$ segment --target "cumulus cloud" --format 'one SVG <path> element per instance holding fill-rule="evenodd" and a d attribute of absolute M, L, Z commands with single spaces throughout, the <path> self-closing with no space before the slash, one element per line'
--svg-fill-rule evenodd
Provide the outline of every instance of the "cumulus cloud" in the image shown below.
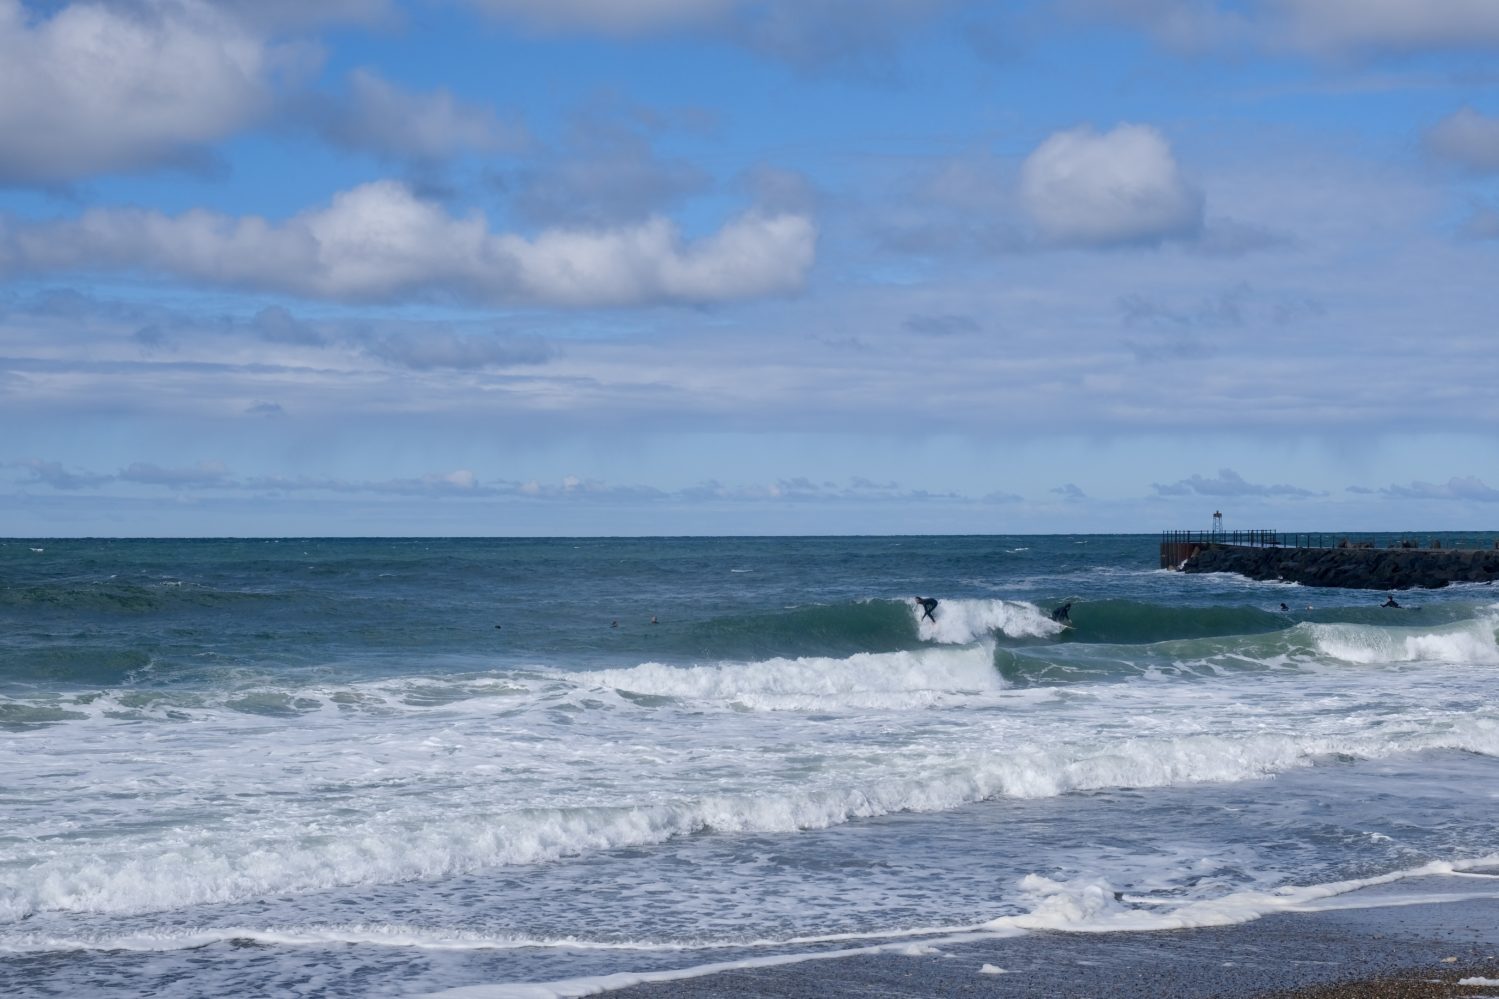
<path fill-rule="evenodd" d="M 530 139 L 520 123 L 502 120 L 492 108 L 463 102 L 444 88 L 421 94 L 405 91 L 372 72 L 361 68 L 349 74 L 346 93 L 340 97 L 315 100 L 308 106 L 313 125 L 326 140 L 341 147 L 395 159 L 435 162 L 466 152 L 508 152 L 524 148 Z"/>
<path fill-rule="evenodd" d="M 1285 484 L 1267 485 L 1251 483 L 1231 469 L 1224 468 L 1220 470 L 1216 478 L 1206 478 L 1198 474 L 1171 484 L 1152 483 L 1152 487 L 1159 496 L 1180 496 L 1195 495 L 1220 497 L 1245 496 L 1257 496 L 1299 498 L 1317 497 L 1324 494 Z"/>
<path fill-rule="evenodd" d="M 1464 107 L 1441 121 L 1426 133 L 1427 148 L 1434 154 L 1475 172 L 1484 173 L 1499 172 L 1499 117 L 1487 116 L 1469 107 Z"/>
<path fill-rule="evenodd" d="M 1156 243 L 1168 238 L 1193 236 L 1203 228 L 1203 197 L 1182 176 L 1168 143 L 1158 130 L 1150 126 L 1122 124 L 1102 135 L 1087 125 L 1054 134 L 1042 143 L 1022 164 L 1020 186 L 1023 204 L 1043 240 L 1057 245 L 1107 246 Z"/>
<path fill-rule="evenodd" d="M 433 297 L 485 303 L 527 302 L 578 307 L 676 302 L 711 302 L 785 293 L 798 290 L 815 257 L 815 226 L 806 217 L 749 212 L 731 220 L 716 232 L 689 243 L 671 222 L 659 216 L 631 226 L 544 230 L 533 237 L 491 232 L 481 213 L 456 217 L 397 182 L 380 180 L 337 194 L 327 207 L 307 211 L 279 224 L 257 216 L 232 217 L 198 209 L 173 216 L 151 210 L 99 208 L 71 220 L 0 223 L 0 274 L 104 270 L 162 274 L 194 281 L 336 300 L 389 301 Z"/>
<path fill-rule="evenodd" d="M 0 184 L 58 184 L 101 173 L 137 170 L 190 159 L 205 145 L 228 135 L 268 111 L 271 100 L 270 76 L 297 61 L 297 48 L 271 45 L 234 18 L 199 0 L 121 5 L 69 4 L 47 17 L 35 16 L 17 0 L 0 0 Z"/>
<path fill-rule="evenodd" d="M 1265 229 L 1228 219 L 1204 220 L 1204 197 L 1182 172 L 1165 137 L 1153 126 L 1123 123 L 1104 133 L 1087 124 L 1055 133 L 1042 142 L 1018 165 L 995 156 L 955 158 L 937 165 L 893 199 L 873 226 L 873 236 L 889 249 L 926 256 L 1029 252 L 1039 249 L 1149 247 L 1171 240 L 1211 256 L 1238 256 L 1274 245 L 1279 239 Z"/>

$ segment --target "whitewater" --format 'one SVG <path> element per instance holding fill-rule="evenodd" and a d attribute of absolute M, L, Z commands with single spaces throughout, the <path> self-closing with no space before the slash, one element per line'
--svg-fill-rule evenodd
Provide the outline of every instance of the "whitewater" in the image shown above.
<path fill-rule="evenodd" d="M 744 967 L 871 953 L 913 953 L 977 935 L 998 940 L 1046 929 L 1101 933 L 1229 924 L 1277 911 L 1362 903 L 1370 888 L 1441 875 L 1476 893 L 1496 890 L 1499 754 L 1499 597 L 1480 585 L 1402 596 L 1403 609 L 1380 608 L 1384 596 L 1158 571 L 1151 536 L 950 538 L 131 541 L 27 539 L 0 542 L 0 983 L 4 994 L 206 994 L 565 996 Z M 923 619 L 915 595 L 939 597 L 933 620 Z M 1071 601 L 1070 628 L 1049 612 Z"/>

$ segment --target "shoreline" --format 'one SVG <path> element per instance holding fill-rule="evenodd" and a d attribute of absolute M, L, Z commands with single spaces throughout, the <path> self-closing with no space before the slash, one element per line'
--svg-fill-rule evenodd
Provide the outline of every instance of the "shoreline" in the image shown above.
<path fill-rule="evenodd" d="M 735 968 L 695 977 L 635 984 L 608 991 L 530 987 L 536 997 L 598 993 L 620 999 L 714 999 L 817 996 L 821 999 L 873 996 L 894 999 L 953 995 L 1023 999 L 1062 997 L 1125 999 L 1345 999 L 1349 997 L 1397 997 L 1498 996 L 1499 985 L 1456 985 L 1464 977 L 1499 981 L 1499 896 L 1418 901 L 1394 901 L 1363 908 L 1331 908 L 1306 912 L 1281 912 L 1225 927 L 1106 933 L 1039 931 L 1016 937 L 949 943 L 933 941 L 931 947 L 761 967 Z M 494 989 L 494 997 L 522 994 L 512 986 Z M 478 997 L 489 991 L 482 986 L 466 993 Z"/>

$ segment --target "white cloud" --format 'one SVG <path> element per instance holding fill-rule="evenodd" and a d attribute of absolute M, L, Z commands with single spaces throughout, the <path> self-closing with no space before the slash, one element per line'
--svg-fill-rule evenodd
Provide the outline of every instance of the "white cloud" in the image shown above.
<path fill-rule="evenodd" d="M 521 149 L 528 141 L 524 127 L 501 120 L 491 108 L 460 102 L 446 88 L 420 94 L 404 91 L 369 70 L 357 70 L 349 75 L 347 96 L 343 101 L 329 102 L 320 109 L 318 129 L 328 141 L 344 147 L 401 159 L 438 160 L 468 151 L 491 152 Z"/>
<path fill-rule="evenodd" d="M 1022 202 L 1043 241 L 1062 245 L 1109 246 L 1158 242 L 1167 238 L 1192 236 L 1201 231 L 1203 223 L 1203 197 L 1183 178 L 1166 140 L 1155 127 L 1123 124 L 1102 135 L 1087 125 L 1054 134 L 1042 143 L 1022 164 L 1020 183 Z"/>
<path fill-rule="evenodd" d="M 125 8 L 88 4 L 67 5 L 48 18 L 36 18 L 17 0 L 0 0 L 0 183 L 58 184 L 94 174 L 147 168 L 187 157 L 202 145 L 223 137 L 266 112 L 270 104 L 269 75 L 293 57 L 295 49 L 272 47 L 208 5 L 192 0 L 171 4 L 156 2 Z"/>
<path fill-rule="evenodd" d="M 791 292 L 799 288 L 814 260 L 816 231 L 812 221 L 802 216 L 747 213 L 698 241 L 686 242 L 674 224 L 662 217 L 610 229 L 547 229 L 533 237 L 491 232 L 481 213 L 456 217 L 395 181 L 378 181 L 338 193 L 327 207 L 308 211 L 278 224 L 256 216 L 232 217 L 197 209 L 173 216 L 150 210 L 105 208 L 89 210 L 76 219 L 35 223 L 0 223 L 0 272 L 118 271 L 162 274 L 185 280 L 337 300 L 390 301 L 431 296 L 486 303 L 525 302 L 579 307 L 677 302 L 711 302 Z"/>
<path fill-rule="evenodd" d="M 1426 138 L 1428 148 L 1435 154 L 1473 171 L 1482 173 L 1499 172 L 1499 118 L 1487 116 L 1469 107 L 1464 107 L 1441 121 L 1428 131 Z"/>

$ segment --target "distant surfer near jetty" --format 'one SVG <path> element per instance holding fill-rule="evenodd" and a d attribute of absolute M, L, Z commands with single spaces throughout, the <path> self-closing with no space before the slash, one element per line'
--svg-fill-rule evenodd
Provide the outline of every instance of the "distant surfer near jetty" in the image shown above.
<path fill-rule="evenodd" d="M 1073 603 L 1069 601 L 1051 611 L 1050 617 L 1053 621 L 1065 624 L 1070 624 L 1070 609 Z"/>
<path fill-rule="evenodd" d="M 1380 606 L 1386 608 L 1400 608 L 1401 605 L 1396 601 L 1392 594 L 1387 597 L 1386 602 Z"/>
<path fill-rule="evenodd" d="M 939 602 L 936 598 L 924 597 L 915 598 L 917 604 L 923 608 L 923 613 L 922 617 L 935 623 L 934 610 Z"/>

